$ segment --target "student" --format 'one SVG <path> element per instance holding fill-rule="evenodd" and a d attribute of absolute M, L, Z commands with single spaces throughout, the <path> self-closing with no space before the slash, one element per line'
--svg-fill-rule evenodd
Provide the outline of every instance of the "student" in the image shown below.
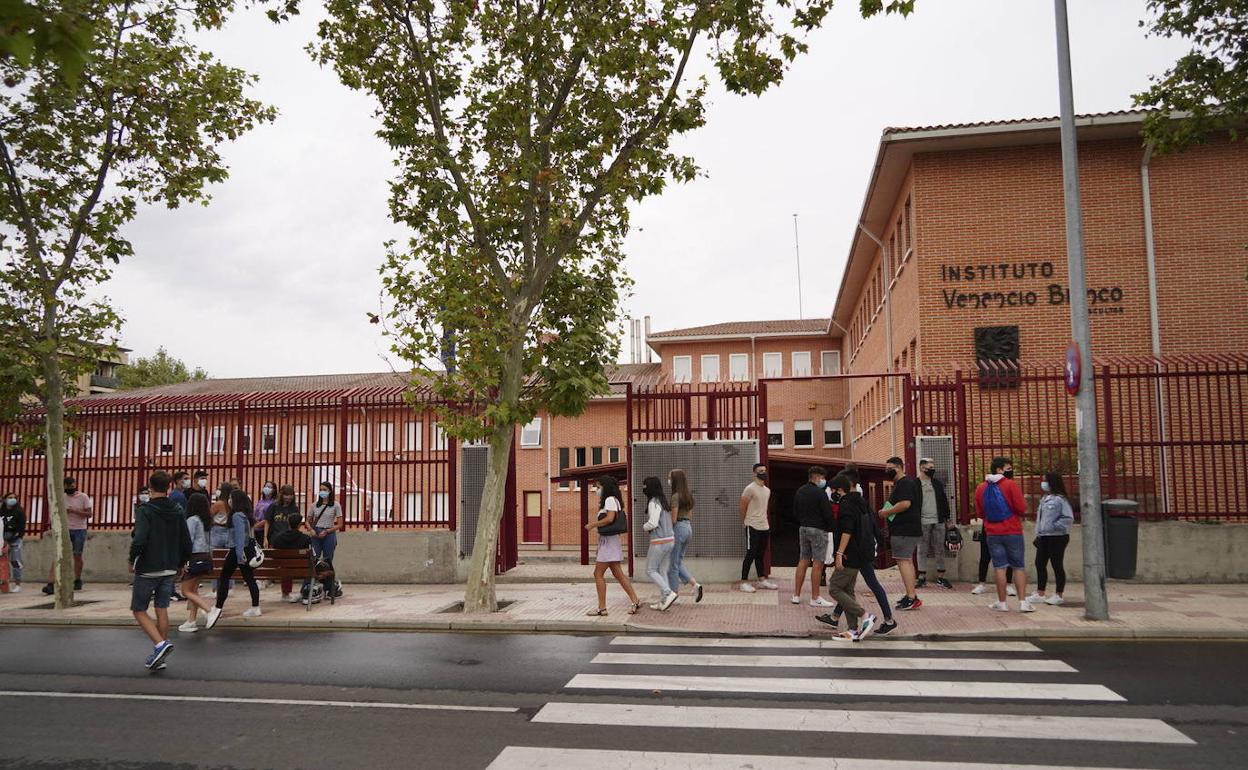
<path fill-rule="evenodd" d="M 218 488 L 215 498 L 210 506 L 210 513 L 212 524 L 209 535 L 210 544 L 213 549 L 223 549 L 233 547 L 233 537 L 229 502 L 234 489 L 228 483 L 224 483 Z"/>
<path fill-rule="evenodd" d="M 766 485 L 767 473 L 765 464 L 755 463 L 752 469 L 754 479 L 745 488 L 739 501 L 739 511 L 745 532 L 746 551 L 742 564 L 740 590 L 749 593 L 755 592 L 757 588 L 769 590 L 778 590 L 778 585 L 770 581 L 766 570 L 765 559 L 769 536 L 769 521 L 768 517 L 771 491 Z M 753 585 L 748 581 L 751 564 L 755 567 L 757 580 Z"/>
<path fill-rule="evenodd" d="M 253 514 L 254 527 L 258 530 L 257 539 L 264 543 L 265 537 L 263 531 L 267 526 L 268 518 L 266 514 L 271 506 L 276 502 L 277 488 L 276 483 L 270 480 L 263 483 L 260 497 L 255 502 L 255 509 Z"/>
<path fill-rule="evenodd" d="M 829 530 L 836 528 L 832 518 L 830 502 L 825 491 L 827 471 L 821 466 L 813 466 L 808 469 L 808 482 L 797 490 L 794 497 L 794 512 L 799 524 L 799 559 L 795 573 L 793 594 L 791 600 L 792 604 L 800 604 L 800 595 L 809 569 L 813 568 L 811 575 L 811 598 L 808 604 L 813 607 L 834 607 L 833 603 L 823 598 L 819 591 L 819 581 L 827 548 Z"/>
<path fill-rule="evenodd" d="M 280 531 L 273 534 L 270 541 L 272 547 L 282 549 L 308 549 L 312 547 L 313 540 L 308 534 L 303 524 L 302 515 L 295 510 L 283 519 L 286 526 Z M 321 581 L 325 597 L 335 590 L 333 574 L 332 573 Z M 303 585 L 308 597 L 305 602 L 312 600 L 309 581 L 305 580 Z M 293 488 L 290 495 L 293 501 Z M 295 598 L 293 602 L 297 603 L 299 599 Z M 281 489 L 289 489 L 289 486 Z"/>
<path fill-rule="evenodd" d="M 1064 567 L 1064 554 L 1070 539 L 1070 529 L 1073 523 L 1073 511 L 1061 476 L 1053 472 L 1045 473 L 1041 488 L 1044 493 L 1037 510 L 1035 547 L 1036 552 L 1037 590 L 1026 600 L 1033 605 L 1041 602 L 1055 606 L 1063 604 L 1066 575 Z M 1056 581 L 1056 593 L 1052 596 L 1046 596 L 1047 578 L 1047 566 L 1051 561 Z"/>
<path fill-rule="evenodd" d="M 950 514 L 949 501 L 942 482 L 936 476 L 935 462 L 929 458 L 922 458 L 919 462 L 919 480 L 922 492 L 921 521 L 921 536 L 918 552 L 918 568 L 916 588 L 924 588 L 927 584 L 927 568 L 929 560 L 935 560 L 936 573 L 935 584 L 946 589 L 953 589 L 953 585 L 946 577 L 945 559 L 946 545 L 946 532 L 954 527 Z"/>
<path fill-rule="evenodd" d="M 183 514 L 168 496 L 171 478 L 165 471 L 157 471 L 149 478 L 150 496 L 136 511 L 135 527 L 129 554 L 129 569 L 134 575 L 131 609 L 137 623 L 155 646 L 144 662 L 148 670 L 165 668 L 164 661 L 173 649 L 168 639 L 169 620 L 168 613 L 176 576 L 191 554 L 192 545 Z M 154 598 L 156 617 L 155 621 L 146 613 Z"/>
<path fill-rule="evenodd" d="M 211 547 L 209 541 L 209 534 L 212 524 L 209 504 L 206 496 L 201 494 L 192 494 L 188 501 L 185 523 L 191 542 L 191 555 L 179 589 L 187 602 L 187 620 L 177 628 L 182 633 L 193 633 L 197 631 L 197 610 L 202 610 L 206 617 L 211 608 L 210 603 L 199 595 L 200 577 L 212 570 Z"/>
<path fill-rule="evenodd" d="M 880 519 L 889 519 L 890 546 L 893 558 L 899 570 L 906 594 L 896 603 L 896 609 L 904 611 L 917 610 L 923 605 L 916 592 L 916 571 L 913 559 L 922 534 L 921 520 L 922 500 L 921 485 L 917 478 L 904 475 L 904 461 L 899 457 L 893 456 L 886 461 L 886 477 L 894 482 L 889 499 L 889 507 L 879 510 Z"/>
<path fill-rule="evenodd" d="M 836 638 L 849 641 L 860 641 L 871 634 L 877 619 L 871 614 L 864 616 L 864 610 L 856 599 L 854 590 L 859 567 L 874 560 L 875 544 L 873 517 L 863 497 L 852 490 L 853 484 L 847 475 L 841 474 L 832 479 L 833 498 L 841 506 L 835 537 L 834 570 L 828 581 L 829 593 L 847 617 L 848 630 Z M 817 617 L 822 623 L 837 624 L 829 614 Z"/>
<path fill-rule="evenodd" d="M 266 510 L 266 525 L 264 531 L 265 537 L 270 547 L 280 547 L 275 544 L 279 535 L 291 528 L 290 522 L 293 516 L 298 516 L 298 521 L 302 524 L 303 518 L 300 513 L 293 486 L 289 485 L 283 485 L 279 489 L 276 501 Z M 283 578 L 281 583 L 282 601 L 296 604 L 299 600 L 299 596 L 293 593 L 293 581 L 289 578 Z"/>
<path fill-rule="evenodd" d="M 1031 612 L 1035 609 L 1026 598 L 1026 580 L 1022 517 L 1027 509 L 1021 490 L 1013 480 L 1013 467 L 1010 458 L 998 457 L 992 460 L 989 473 L 975 491 L 976 512 L 984 521 L 984 531 L 995 574 L 997 601 L 990 604 L 989 609 L 1004 612 L 1008 611 L 1006 583 L 1008 568 L 1013 568 L 1013 579 L 1022 612 Z"/>
<path fill-rule="evenodd" d="M 187 491 L 189 491 L 191 482 L 188 473 L 182 469 L 173 473 L 169 496 L 170 500 L 174 502 L 182 510 L 184 515 L 187 510 Z"/>
<path fill-rule="evenodd" d="M 621 535 L 599 535 L 594 571 L 594 578 L 599 608 L 586 613 L 590 616 L 607 616 L 605 574 L 608 569 L 628 595 L 630 602 L 629 614 L 636 614 L 642 605 L 634 590 L 626 572 L 622 569 L 621 564 L 623 558 Z M 585 525 L 586 530 L 594 531 L 614 522 L 616 516 L 623 516 L 622 499 L 617 480 L 609 476 L 602 476 L 595 480 L 600 500 L 598 516 Z"/>
<path fill-rule="evenodd" d="M 64 500 L 68 522 L 68 532 L 72 547 L 75 577 L 73 587 L 75 591 L 83 589 L 82 575 L 84 561 L 83 556 L 88 534 L 88 521 L 94 515 L 92 498 L 79 490 L 76 480 L 72 477 L 66 477 L 64 481 L 65 496 Z M 54 594 L 55 570 L 55 559 L 49 573 L 49 581 L 42 589 L 43 593 L 49 595 Z"/>
<path fill-rule="evenodd" d="M 886 635 L 897 628 L 897 623 L 894 618 L 891 605 L 886 592 L 875 571 L 874 559 L 861 564 L 858 572 L 876 600 L 884 620 L 873 632 L 878 635 Z M 847 463 L 842 473 L 848 478 L 851 484 L 851 490 L 862 496 L 862 488 L 859 482 L 858 467 L 853 463 Z M 886 540 L 878 517 L 872 517 L 873 533 L 877 554 L 879 544 Z M 832 617 L 838 621 L 842 613 L 839 606 L 832 611 Z M 863 496 L 864 504 L 867 499 Z"/>
<path fill-rule="evenodd" d="M 647 552 L 647 574 L 660 590 L 659 601 L 650 605 L 650 609 L 667 611 L 677 599 L 677 594 L 670 586 L 667 575 L 670 569 L 671 555 L 674 545 L 674 538 L 672 520 L 668 502 L 662 488 L 662 482 L 656 477 L 651 476 L 643 480 L 643 491 L 647 500 L 647 520 L 643 526 L 644 531 L 650 532 L 651 537 Z"/>
<path fill-rule="evenodd" d="M 343 521 L 342 509 L 335 500 L 333 484 L 323 480 L 318 489 L 317 501 L 308 515 L 313 530 L 312 547 L 315 556 L 324 559 L 332 568 L 337 540 L 336 533 L 341 529 Z M 336 584 L 334 596 L 341 596 L 340 584 Z"/>
<path fill-rule="evenodd" d="M 26 526 L 26 515 L 19 502 L 16 492 L 12 491 L 5 494 L 0 505 L 0 516 L 3 520 L 3 541 L 7 547 L 10 564 L 10 593 L 20 593 L 22 580 L 22 550 L 24 533 Z"/>
<path fill-rule="evenodd" d="M 203 470 L 197 470 L 193 475 L 193 482 L 189 489 L 188 495 L 192 492 L 200 493 L 205 495 L 209 495 L 209 475 L 207 471 Z"/>
<path fill-rule="evenodd" d="M 683 564 L 684 554 L 693 535 L 691 517 L 695 502 L 690 492 L 685 471 L 676 468 L 669 475 L 669 485 L 672 491 L 672 500 L 674 504 L 674 545 L 668 577 L 669 586 L 677 593 L 683 584 L 692 584 L 695 596 L 695 603 L 701 601 L 703 596 L 703 587 L 688 571 Z"/>
<path fill-rule="evenodd" d="M 252 569 L 247 562 L 245 548 L 252 535 L 251 519 L 252 503 L 249 497 L 241 490 L 235 489 L 230 494 L 229 503 L 231 527 L 233 543 L 226 557 L 218 583 L 215 606 L 208 612 L 205 628 L 212 629 L 218 621 L 228 596 L 234 572 L 238 569 L 246 583 L 251 597 L 251 607 L 242 613 L 242 617 L 259 617 L 262 613 L 260 607 L 260 591 Z"/>

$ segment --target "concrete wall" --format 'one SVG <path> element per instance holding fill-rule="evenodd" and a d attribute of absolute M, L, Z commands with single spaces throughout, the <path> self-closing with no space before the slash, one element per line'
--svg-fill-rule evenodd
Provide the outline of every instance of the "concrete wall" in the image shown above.
<path fill-rule="evenodd" d="M 1248 580 L 1248 525 L 1234 524 L 1208 524 L 1189 522 L 1140 522 L 1136 577 L 1132 582 L 1149 583 L 1237 583 Z M 972 528 L 963 526 L 964 546 L 956 567 L 949 565 L 948 572 L 962 582 L 975 582 L 979 556 L 979 544 L 971 541 Z M 1083 565 L 1082 550 L 1082 527 L 1077 525 L 1073 529 L 1065 560 L 1068 582 L 1081 582 Z M 1028 521 L 1024 530 L 1027 547 L 1026 562 L 1030 585 L 1035 582 L 1034 549 L 1030 542 L 1034 539 L 1034 526 Z M 1050 568 L 1049 590 L 1053 590 L 1053 576 Z"/>
<path fill-rule="evenodd" d="M 459 569 L 454 533 L 442 530 L 426 531 L 350 531 L 340 534 L 335 563 L 340 578 L 345 583 L 427 584 L 457 582 Z M 90 532 L 85 552 L 84 581 L 89 582 L 124 582 L 128 579 L 127 560 L 130 541 L 129 532 Z M 46 580 L 52 557 L 52 540 L 51 536 L 44 538 L 27 538 L 24 543 L 24 582 L 34 585 Z"/>

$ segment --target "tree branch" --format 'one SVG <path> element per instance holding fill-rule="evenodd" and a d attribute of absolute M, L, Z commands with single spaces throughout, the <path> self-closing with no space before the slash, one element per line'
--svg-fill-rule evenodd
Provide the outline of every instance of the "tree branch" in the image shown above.
<path fill-rule="evenodd" d="M 27 206 L 19 175 L 4 137 L 0 133 L 0 159 L 2 159 L 6 184 L 20 219 L 22 227 L 27 239 L 27 252 L 39 273 L 40 279 L 46 283 L 49 277 L 46 264 L 43 257 L 38 230 Z"/>

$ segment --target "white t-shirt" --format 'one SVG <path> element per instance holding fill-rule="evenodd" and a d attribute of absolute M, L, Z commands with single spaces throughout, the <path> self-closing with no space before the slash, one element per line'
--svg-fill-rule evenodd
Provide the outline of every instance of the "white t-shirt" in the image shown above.
<path fill-rule="evenodd" d="M 747 527 L 760 531 L 769 531 L 769 523 L 767 515 L 771 491 L 767 486 L 751 482 L 743 491 L 742 499 L 747 501 L 747 508 L 744 523 Z"/>

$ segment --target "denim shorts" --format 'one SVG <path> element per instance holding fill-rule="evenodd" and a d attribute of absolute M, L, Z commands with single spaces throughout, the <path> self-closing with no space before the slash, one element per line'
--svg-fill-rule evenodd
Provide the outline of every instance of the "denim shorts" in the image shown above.
<path fill-rule="evenodd" d="M 146 612 L 154 595 L 156 609 L 167 609 L 171 604 L 174 587 L 175 575 L 171 575 L 159 577 L 146 577 L 135 574 L 132 594 L 131 611 L 136 612 Z"/>
<path fill-rule="evenodd" d="M 799 560 L 808 561 L 823 561 L 826 553 L 828 540 L 828 533 L 821 529 L 813 527 L 799 527 Z"/>
<path fill-rule="evenodd" d="M 69 530 L 73 554 L 82 556 L 87 538 L 87 530 Z"/>
<path fill-rule="evenodd" d="M 1023 535 L 1019 534 L 1011 535 L 987 535 L 987 546 L 991 556 L 992 564 L 995 569 L 1003 569 L 1007 568 L 1025 569 L 1025 548 Z"/>

